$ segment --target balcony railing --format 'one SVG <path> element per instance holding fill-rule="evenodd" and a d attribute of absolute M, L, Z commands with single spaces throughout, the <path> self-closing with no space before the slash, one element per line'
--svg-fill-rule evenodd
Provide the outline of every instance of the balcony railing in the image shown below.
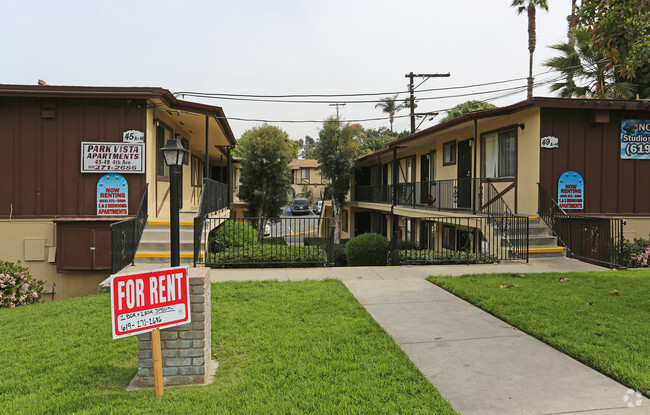
<path fill-rule="evenodd" d="M 462 179 L 440 180 L 397 184 L 395 204 L 403 206 L 424 207 L 435 210 L 472 211 L 474 206 L 478 212 L 482 204 L 483 192 L 486 182 L 482 183 L 481 179 L 468 178 Z M 373 186 L 357 186 L 355 201 L 388 204 L 393 204 L 394 192 L 393 185 L 377 185 Z"/>

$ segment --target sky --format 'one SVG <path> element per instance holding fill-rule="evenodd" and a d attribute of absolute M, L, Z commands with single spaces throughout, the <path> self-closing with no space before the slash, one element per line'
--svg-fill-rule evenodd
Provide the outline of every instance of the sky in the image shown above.
<path fill-rule="evenodd" d="M 444 110 L 471 99 L 484 99 L 500 107 L 526 99 L 525 87 L 529 61 L 526 13 L 518 16 L 508 0 L 467 0 L 463 1 L 417 0 L 238 1 L 149 1 L 137 0 L 87 1 L 22 1 L 5 2 L 0 18 L 1 84 L 36 84 L 40 78 L 51 85 L 120 86 L 162 87 L 174 92 L 262 95 L 324 94 L 383 94 L 357 97 L 310 98 L 318 101 L 349 102 L 339 108 L 341 119 L 351 121 L 385 118 L 360 122 L 365 128 L 390 127 L 387 119 L 374 102 L 351 103 L 355 100 L 374 101 L 400 91 L 399 99 L 407 98 L 408 73 L 451 73 L 449 78 L 431 78 L 416 88 L 417 112 L 440 112 L 432 121 L 425 118 L 420 129 L 436 125 L 444 115 Z M 323 120 L 335 114 L 337 108 L 326 103 L 290 103 L 242 101 L 184 96 L 185 99 L 222 107 L 236 137 L 266 120 L 288 132 L 291 139 L 317 136 Z M 570 0 L 548 0 L 549 12 L 537 11 L 537 48 L 533 59 L 537 83 L 554 77 L 542 63 L 557 53 L 547 47 L 566 40 L 566 17 L 570 11 Z M 397 131 L 409 129 L 408 109 L 398 113 L 394 126 Z M 535 88 L 534 96 L 554 96 L 544 85 Z M 455 87 L 502 81 L 508 82 L 469 88 Z M 287 120 L 316 122 L 282 123 Z M 235 117 L 259 121 L 237 121 Z"/>

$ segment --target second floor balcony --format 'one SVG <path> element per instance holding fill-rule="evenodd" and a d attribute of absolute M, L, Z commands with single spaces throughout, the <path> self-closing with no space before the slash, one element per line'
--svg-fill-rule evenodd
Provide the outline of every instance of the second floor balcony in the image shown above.
<path fill-rule="evenodd" d="M 502 194 L 497 190 L 489 179 L 471 178 L 427 181 L 421 182 L 397 183 L 396 188 L 392 185 L 369 185 L 356 187 L 353 201 L 385 204 L 441 211 L 464 211 L 478 213 L 490 213 L 496 207 L 494 202 L 501 199 Z"/>

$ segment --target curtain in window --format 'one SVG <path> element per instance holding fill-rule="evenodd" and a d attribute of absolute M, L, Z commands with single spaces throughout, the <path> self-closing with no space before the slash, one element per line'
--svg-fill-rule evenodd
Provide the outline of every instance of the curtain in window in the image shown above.
<path fill-rule="evenodd" d="M 498 138 L 497 134 L 492 134 L 484 136 L 484 160 L 485 178 L 493 178 L 498 177 L 498 165 L 499 153 Z"/>

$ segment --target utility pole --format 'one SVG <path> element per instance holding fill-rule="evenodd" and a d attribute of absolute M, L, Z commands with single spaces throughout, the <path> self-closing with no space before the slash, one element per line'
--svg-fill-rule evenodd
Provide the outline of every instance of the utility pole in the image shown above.
<path fill-rule="evenodd" d="M 336 113 L 337 121 L 340 121 L 339 114 L 339 106 L 344 106 L 347 104 L 343 103 L 335 103 L 333 104 L 329 104 L 329 106 L 335 106 L 336 108 Z"/>
<path fill-rule="evenodd" d="M 411 134 L 415 133 L 416 128 L 415 123 L 415 111 L 414 113 L 415 101 L 414 91 L 416 87 L 414 85 L 414 78 L 416 77 L 425 78 L 418 86 L 422 85 L 427 79 L 434 77 L 450 77 L 450 73 L 444 74 L 415 74 L 412 72 L 404 76 L 410 78 L 409 88 L 410 98 L 410 112 L 411 130 Z"/>

